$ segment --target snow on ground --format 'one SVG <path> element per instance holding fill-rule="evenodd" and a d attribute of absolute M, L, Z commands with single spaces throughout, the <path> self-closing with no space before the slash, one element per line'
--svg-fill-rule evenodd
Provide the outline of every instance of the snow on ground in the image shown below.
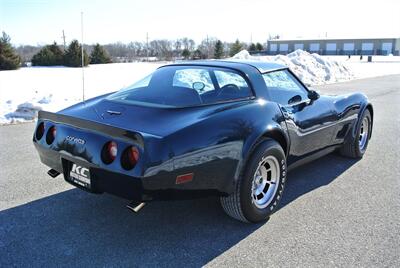
<path fill-rule="evenodd" d="M 349 59 L 348 56 L 322 56 L 326 59 L 340 62 L 348 67 L 353 73 L 356 79 L 380 76 L 400 73 L 400 56 L 392 56 L 372 56 L 372 62 L 368 62 L 368 57 L 363 55 L 362 59 L 358 56 L 351 56 Z"/>
<path fill-rule="evenodd" d="M 82 100 L 82 68 L 56 67 L 29 67 L 17 70 L 0 72 L 0 124 L 6 124 L 36 119 L 38 109 L 56 112 Z M 354 56 L 349 59 L 345 56 L 320 56 L 316 54 L 310 54 L 304 51 L 298 50 L 285 56 L 281 55 L 273 56 L 250 56 L 247 51 L 243 51 L 234 56 L 234 58 L 277 62 L 288 66 L 296 73 L 303 82 L 309 85 L 317 85 L 345 81 L 352 79 L 369 77 L 400 73 L 400 56 L 373 57 L 373 63 L 366 62 L 366 56 L 361 62 L 359 57 Z M 164 63 L 113 63 L 115 64 L 95 65 L 84 68 L 85 76 L 85 98 L 89 98 L 126 87 L 150 73 Z"/>
<path fill-rule="evenodd" d="M 386 61 L 388 62 L 382 61 L 378 61 L 373 60 L 373 62 L 359 61 L 351 61 L 346 62 L 347 66 L 352 70 L 356 78 L 360 79 L 363 78 L 382 76 L 384 75 L 399 74 L 400 72 L 400 56 L 396 56 L 392 58 L 397 58 L 397 61 Z M 387 59 L 390 60 L 390 58 Z"/>
<path fill-rule="evenodd" d="M 12 71 L 0 71 L 0 124 L 6 124 L 35 119 L 38 110 L 58 111 L 82 100 L 82 68 L 55 67 L 30 67 Z M 94 65 L 84 68 L 85 88 L 85 97 L 86 99 L 110 92 L 116 91 L 129 85 L 144 77 L 162 64 L 160 63 L 116 63 L 114 64 L 104 64 Z"/>

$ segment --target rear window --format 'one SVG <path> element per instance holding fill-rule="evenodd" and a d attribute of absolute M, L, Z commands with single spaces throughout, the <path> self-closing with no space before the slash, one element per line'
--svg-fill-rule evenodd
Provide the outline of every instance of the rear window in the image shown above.
<path fill-rule="evenodd" d="M 239 73 L 233 70 L 222 68 L 217 68 L 197 66 L 166 66 L 155 71 L 154 73 L 130 86 L 115 93 L 109 96 L 108 99 L 116 101 L 120 101 L 134 104 L 171 107 L 185 107 L 202 105 L 248 98 L 252 96 L 252 92 L 249 85 L 244 77 Z"/>

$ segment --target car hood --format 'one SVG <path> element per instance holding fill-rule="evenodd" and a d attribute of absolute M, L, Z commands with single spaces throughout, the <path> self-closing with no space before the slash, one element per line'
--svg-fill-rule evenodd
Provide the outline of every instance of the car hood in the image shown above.
<path fill-rule="evenodd" d="M 88 120 L 144 134 L 148 134 L 156 136 L 163 137 L 201 121 L 213 115 L 247 103 L 250 101 L 233 102 L 227 103 L 193 107 L 181 108 L 171 108 L 144 106 L 112 101 L 104 98 L 107 96 L 102 96 L 74 105 L 57 113 Z"/>

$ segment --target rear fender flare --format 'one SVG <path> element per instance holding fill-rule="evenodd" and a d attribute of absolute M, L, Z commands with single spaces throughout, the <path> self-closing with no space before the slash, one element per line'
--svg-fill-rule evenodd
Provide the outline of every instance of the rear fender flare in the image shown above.
<path fill-rule="evenodd" d="M 272 139 L 278 142 L 281 146 L 284 151 L 286 156 L 288 156 L 290 145 L 290 140 L 286 130 L 281 127 L 281 125 L 278 124 L 274 125 L 268 125 L 267 128 L 254 135 L 252 135 L 244 142 L 242 150 L 242 156 L 237 166 L 234 179 L 236 182 L 239 178 L 241 173 L 245 167 L 252 154 L 259 144 L 266 139 Z M 283 127 L 286 128 L 286 125 Z"/>

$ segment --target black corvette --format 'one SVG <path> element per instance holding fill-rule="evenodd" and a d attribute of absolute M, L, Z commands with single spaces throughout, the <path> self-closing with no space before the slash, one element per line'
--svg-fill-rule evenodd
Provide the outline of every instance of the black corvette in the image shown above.
<path fill-rule="evenodd" d="M 231 216 L 241 221 L 254 222 L 265 220 L 275 211 L 283 193 L 288 170 L 301 164 L 336 150 L 347 157 L 362 158 L 372 133 L 373 109 L 365 95 L 359 93 L 340 96 L 325 96 L 307 88 L 288 68 L 274 63 L 239 61 L 197 61 L 167 65 L 157 69 L 154 73 L 127 88 L 82 102 L 56 113 L 41 111 L 35 131 L 33 141 L 42 162 L 51 168 L 48 173 L 54 178 L 62 172 L 65 180 L 79 188 L 94 193 L 106 192 L 132 201 L 131 208 L 138 209 L 147 201 L 173 199 L 192 198 L 210 195 L 219 195 L 224 211 Z"/>

